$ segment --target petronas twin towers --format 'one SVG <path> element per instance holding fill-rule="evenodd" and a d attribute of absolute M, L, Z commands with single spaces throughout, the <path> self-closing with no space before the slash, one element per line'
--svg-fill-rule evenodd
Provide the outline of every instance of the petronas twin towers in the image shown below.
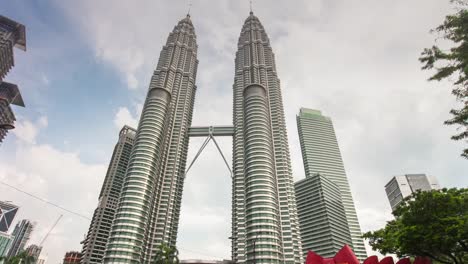
<path fill-rule="evenodd" d="M 302 263 L 302 252 L 292 175 L 280 84 L 276 71 L 274 55 L 264 28 L 256 16 L 251 12 L 242 29 L 239 39 L 235 62 L 235 73 L 233 89 L 233 173 L 232 214 L 232 258 L 235 263 Z M 114 220 L 111 228 L 103 263 L 152 263 L 158 247 L 162 243 L 172 245 L 176 243 L 189 140 L 189 129 L 191 124 L 196 88 L 195 83 L 198 65 L 196 36 L 193 25 L 188 14 L 174 28 L 161 52 L 157 67 L 153 74 L 135 138 Z"/>

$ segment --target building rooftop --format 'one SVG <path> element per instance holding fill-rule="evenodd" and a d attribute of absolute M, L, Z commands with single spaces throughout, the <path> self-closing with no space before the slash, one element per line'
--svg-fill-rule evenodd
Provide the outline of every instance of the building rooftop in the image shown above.
<path fill-rule="evenodd" d="M 25 27 L 24 25 L 19 23 L 4 16 L 0 15 L 0 28 L 14 32 L 15 36 L 15 47 L 16 47 L 24 51 L 26 50 L 26 34 Z"/>

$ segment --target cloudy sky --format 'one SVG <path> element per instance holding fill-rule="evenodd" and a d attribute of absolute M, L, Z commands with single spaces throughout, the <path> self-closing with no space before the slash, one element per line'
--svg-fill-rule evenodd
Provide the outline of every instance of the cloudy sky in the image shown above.
<path fill-rule="evenodd" d="M 383 187 L 393 175 L 408 173 L 426 173 L 437 177 L 441 185 L 447 187 L 467 187 L 468 162 L 459 157 L 463 144 L 448 139 L 456 130 L 441 123 L 449 117 L 448 112 L 456 103 L 446 82 L 427 83 L 429 72 L 422 72 L 417 59 L 422 49 L 433 44 L 435 36 L 429 34 L 429 30 L 437 26 L 452 9 L 447 0 L 355 0 L 274 0 L 255 0 L 254 10 L 269 34 L 276 57 L 282 88 L 291 149 L 294 178 L 301 179 L 304 175 L 295 119 L 300 107 L 320 109 L 333 119 L 362 229 L 366 231 L 382 227 L 391 216 Z M 120 129 L 125 124 L 136 125 L 150 78 L 162 46 L 173 27 L 187 13 L 187 0 L 95 1 L 91 0 L 73 1 L 45 0 L 41 1 L 5 1 L 0 7 L 0 13 L 26 25 L 27 33 L 27 52 L 15 51 L 15 66 L 5 80 L 19 84 L 27 108 L 15 108 L 17 119 L 16 128 L 0 147 L 0 180 L 87 216 L 91 218 L 110 157 Z M 232 87 L 234 72 L 234 56 L 241 27 L 250 10 L 248 1 L 216 0 L 193 0 L 191 15 L 197 32 L 199 49 L 198 87 L 193 125 L 228 125 L 232 123 Z M 213 146 L 208 146 L 186 181 L 182 207 L 178 246 L 182 258 L 220 259 L 230 257 L 230 176 Z M 87 231 L 90 221 L 50 206 L 0 184 L 0 200 L 12 200 L 21 207 L 17 220 L 27 218 L 38 223 L 30 243 L 38 243 L 60 214 L 64 216 L 45 243 L 43 252 L 48 258 L 48 263 L 58 263 L 67 250 L 81 250 L 80 242 Z M 231 140 L 223 137 L 219 142 L 230 160 Z M 189 159 L 193 156 L 204 139 L 193 139 Z"/>

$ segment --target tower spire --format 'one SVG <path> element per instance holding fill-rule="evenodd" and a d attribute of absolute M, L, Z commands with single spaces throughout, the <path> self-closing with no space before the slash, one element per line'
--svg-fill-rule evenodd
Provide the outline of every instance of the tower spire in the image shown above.
<path fill-rule="evenodd" d="M 253 0 L 249 0 L 250 2 L 250 13 L 253 14 L 253 7 L 252 9 L 253 4 Z"/>
<path fill-rule="evenodd" d="M 192 5 L 192 0 L 189 0 L 188 3 L 188 9 L 187 16 L 190 16 L 190 13 Z"/>

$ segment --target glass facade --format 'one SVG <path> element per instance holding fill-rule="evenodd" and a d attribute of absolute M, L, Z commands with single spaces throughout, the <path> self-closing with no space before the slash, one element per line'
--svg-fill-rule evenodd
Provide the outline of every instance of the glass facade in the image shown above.
<path fill-rule="evenodd" d="M 151 80 L 136 135 L 133 149 L 129 161 L 120 197 L 105 254 L 104 263 L 151 263 L 156 253 L 157 248 L 161 243 L 175 246 L 176 242 L 188 146 L 188 130 L 191 124 L 196 87 L 195 80 L 198 63 L 196 37 L 194 28 L 189 15 L 177 24 L 169 35 L 166 43 L 161 52 L 158 63 Z"/>
<path fill-rule="evenodd" d="M 361 261 L 368 257 L 365 249 L 360 227 L 348 181 L 334 129 L 333 124 L 330 118 L 322 115 L 320 111 L 312 109 L 301 108 L 297 119 L 297 123 L 304 165 L 306 175 L 309 176 L 319 174 L 336 184 L 339 189 L 346 216 L 347 222 L 351 236 L 352 243 L 351 245 L 356 255 Z"/>
<path fill-rule="evenodd" d="M 268 37 L 258 18 L 251 12 L 249 17 L 245 21 L 239 38 L 235 61 L 233 116 L 234 129 L 233 146 L 232 244 L 232 260 L 237 263 L 302 263 L 302 252 L 295 198 L 294 194 L 289 151 L 280 84 L 277 74 L 274 56 Z"/>

